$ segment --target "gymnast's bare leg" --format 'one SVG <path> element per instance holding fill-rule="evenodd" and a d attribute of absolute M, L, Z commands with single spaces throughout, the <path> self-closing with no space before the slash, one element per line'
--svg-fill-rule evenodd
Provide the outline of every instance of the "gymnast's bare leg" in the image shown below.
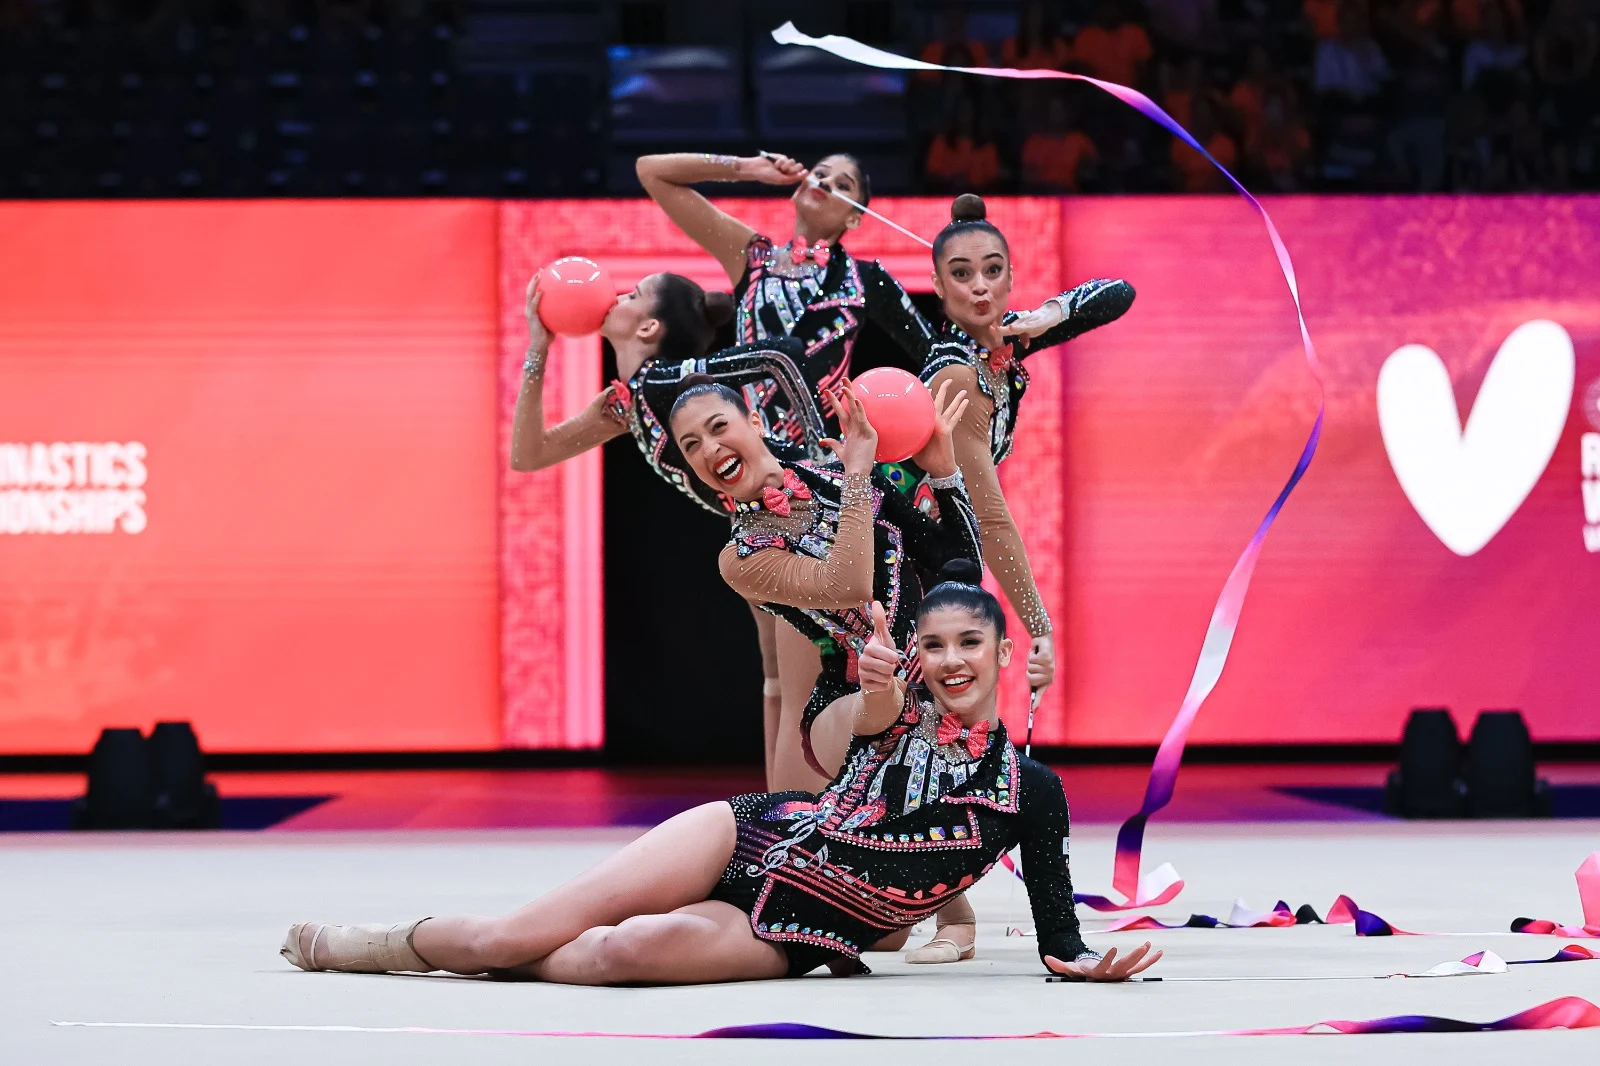
<path fill-rule="evenodd" d="M 732 809 L 726 801 L 702 805 L 669 819 L 591 869 L 518 910 L 501 917 L 442 917 L 394 927 L 303 924 L 292 927 L 281 953 L 300 969 L 369 972 L 445 970 L 457 974 L 495 973 L 572 984 L 688 983 L 775 978 L 786 975 L 789 961 L 782 948 L 754 937 L 747 915 L 730 904 L 707 899 L 733 854 L 736 830 Z"/>

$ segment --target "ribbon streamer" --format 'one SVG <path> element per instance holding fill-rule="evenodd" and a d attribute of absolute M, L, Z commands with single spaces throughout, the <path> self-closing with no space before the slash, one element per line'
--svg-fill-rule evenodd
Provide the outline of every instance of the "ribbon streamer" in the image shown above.
<path fill-rule="evenodd" d="M 1518 918 L 1511 923 L 1512 932 L 1548 935 L 1570 938 L 1600 938 L 1600 851 L 1588 856 L 1575 873 L 1581 909 L 1584 917 L 1583 926 L 1567 926 L 1551 920 Z"/>
<path fill-rule="evenodd" d="M 1542 1003 L 1510 1016 L 1483 1023 L 1423 1015 L 1398 1015 L 1366 1020 L 1331 1020 L 1291 1027 L 1169 1032 L 1041 1032 L 1025 1034 L 917 1035 L 868 1034 L 791 1022 L 766 1023 L 723 1027 L 696 1033 L 652 1033 L 584 1031 L 544 1031 L 415 1027 L 370 1027 L 346 1025 L 293 1025 L 53 1021 L 59 1027 L 320 1032 L 559 1038 L 679 1040 L 683 1039 L 968 1041 L 1063 1039 L 1141 1039 L 1205 1036 L 1338 1035 L 1367 1035 L 1409 1033 L 1453 1033 L 1600 1028 L 1600 1006 L 1580 997 L 1568 996 Z"/>
<path fill-rule="evenodd" d="M 1160 906 L 1174 899 L 1185 888 L 1185 883 L 1170 863 L 1164 863 L 1156 869 L 1142 875 L 1133 902 L 1116 902 L 1103 895 L 1074 893 L 1075 902 L 1097 911 L 1114 912 L 1126 910 L 1132 907 Z M 1025 880 L 1021 871 L 1009 853 L 1001 856 L 1000 862 L 1015 875 L 1017 880 Z"/>
<path fill-rule="evenodd" d="M 1326 415 L 1326 390 L 1320 365 L 1305 321 L 1292 261 L 1273 221 L 1261 203 L 1182 126 L 1144 94 L 1125 86 L 1063 71 L 983 67 L 953 67 L 923 62 L 871 47 L 844 36 L 813 37 L 800 33 L 790 21 L 772 32 L 777 43 L 813 47 L 858 64 L 883 69 L 960 73 L 1018 80 L 1052 79 L 1087 82 L 1141 112 L 1196 150 L 1222 174 L 1262 219 L 1295 308 L 1306 361 L 1319 389 L 1319 411 L 1293 471 L 1233 567 L 1214 607 L 1191 682 L 1178 712 L 1160 743 L 1140 809 L 1123 824 L 1118 835 L 1112 887 L 1128 901 L 1118 904 L 1097 896 L 1115 910 L 1154 905 L 1158 900 L 1144 895 L 1140 874 L 1144 828 L 1149 818 L 1169 804 L 1189 732 L 1200 708 L 1217 683 L 1227 659 L 1246 594 L 1267 533 L 1315 455 Z"/>
<path fill-rule="evenodd" d="M 1600 938 L 1600 928 L 1585 926 L 1567 926 L 1550 920 L 1522 918 L 1512 920 L 1510 928 L 1512 932 L 1539 935 L 1548 935 L 1572 939 Z"/>

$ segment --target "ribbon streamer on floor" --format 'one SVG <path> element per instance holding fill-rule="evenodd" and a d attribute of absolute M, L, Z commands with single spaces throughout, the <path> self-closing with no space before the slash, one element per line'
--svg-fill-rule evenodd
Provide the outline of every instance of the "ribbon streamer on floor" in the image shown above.
<path fill-rule="evenodd" d="M 1125 86 L 1063 71 L 983 67 L 953 67 L 927 63 L 871 47 L 844 36 L 811 37 L 799 32 L 791 21 L 772 32 L 778 44 L 811 46 L 857 64 L 883 69 L 950 72 L 1019 80 L 1052 79 L 1086 82 L 1128 104 L 1168 130 L 1198 152 L 1221 172 L 1263 221 L 1295 308 L 1306 361 L 1319 389 L 1319 408 L 1312 429 L 1291 474 L 1229 574 L 1214 608 L 1191 682 L 1178 712 L 1159 745 L 1141 807 L 1119 830 L 1112 887 L 1127 899 L 1121 904 L 1099 897 L 1079 897 L 1090 905 L 1091 898 L 1106 905 L 1096 909 L 1128 909 L 1166 902 L 1144 894 L 1140 876 L 1143 837 L 1146 821 L 1170 802 L 1188 734 L 1203 703 L 1218 682 L 1229 653 L 1247 591 L 1267 533 L 1315 455 L 1326 415 L 1326 391 L 1320 365 L 1304 318 L 1293 263 L 1274 223 L 1260 202 L 1183 127 L 1144 94 Z"/>
<path fill-rule="evenodd" d="M 1568 938 L 1600 938 L 1600 851 L 1589 855 L 1575 872 L 1581 910 L 1584 917 L 1583 926 L 1570 926 L 1546 919 L 1517 918 L 1510 924 L 1513 932 L 1558 936 Z"/>
<path fill-rule="evenodd" d="M 1278 901 L 1272 910 L 1263 912 L 1251 910 L 1242 900 L 1236 901 L 1229 917 L 1225 920 L 1202 914 L 1192 914 L 1185 922 L 1165 923 L 1148 914 L 1121 918 L 1099 932 L 1106 933 L 1155 929 L 1284 927 L 1309 924 L 1354 925 L 1356 936 L 1404 936 L 1425 935 L 1402 930 L 1373 913 L 1362 910 L 1348 895 L 1340 895 L 1329 909 L 1325 920 L 1308 903 L 1294 910 L 1284 901 Z"/>
<path fill-rule="evenodd" d="M 792 1022 L 767 1023 L 724 1027 L 696 1033 L 651 1033 L 588 1031 L 551 1031 L 314 1025 L 55 1021 L 51 1024 L 63 1027 L 318 1032 L 561 1038 L 647 1039 L 838 1040 L 946 1040 L 1137 1039 L 1209 1036 L 1325 1035 L 1366 1035 L 1412 1033 L 1455 1033 L 1600 1028 L 1600 1007 L 1585 999 L 1570 996 L 1544 1002 L 1513 1015 L 1484 1023 L 1423 1015 L 1399 1015 L 1366 1020 L 1329 1020 L 1301 1026 L 1223 1030 L 1158 1032 L 1041 1032 L 1026 1034 L 918 1035 L 867 1034 Z"/>

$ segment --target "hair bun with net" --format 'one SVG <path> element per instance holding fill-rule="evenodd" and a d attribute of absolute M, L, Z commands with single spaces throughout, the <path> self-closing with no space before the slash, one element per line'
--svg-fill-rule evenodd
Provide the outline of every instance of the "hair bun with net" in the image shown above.
<path fill-rule="evenodd" d="M 982 576 L 981 568 L 969 558 L 959 557 L 947 561 L 939 570 L 938 577 L 940 582 L 954 582 L 976 586 L 981 584 Z"/>
<path fill-rule="evenodd" d="M 713 290 L 705 292 L 704 309 L 705 319 L 715 330 L 733 320 L 735 307 L 732 296 L 727 293 Z"/>
<path fill-rule="evenodd" d="M 692 373 L 683 377 L 679 383 L 679 391 L 683 392 L 696 387 L 716 384 L 715 378 L 706 373 Z"/>
<path fill-rule="evenodd" d="M 950 211 L 952 222 L 963 222 L 982 221 L 986 219 L 986 206 L 981 196 L 969 192 L 956 197 L 952 203 Z"/>

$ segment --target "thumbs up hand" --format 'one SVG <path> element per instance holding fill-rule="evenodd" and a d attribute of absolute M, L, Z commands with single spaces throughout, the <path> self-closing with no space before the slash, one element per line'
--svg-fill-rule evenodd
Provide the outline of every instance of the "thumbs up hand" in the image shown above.
<path fill-rule="evenodd" d="M 860 653 L 858 663 L 858 673 L 861 690 L 866 693 L 881 692 L 890 688 L 903 657 L 890 634 L 886 614 L 880 602 L 874 601 L 867 607 L 873 626 L 873 635 Z"/>

